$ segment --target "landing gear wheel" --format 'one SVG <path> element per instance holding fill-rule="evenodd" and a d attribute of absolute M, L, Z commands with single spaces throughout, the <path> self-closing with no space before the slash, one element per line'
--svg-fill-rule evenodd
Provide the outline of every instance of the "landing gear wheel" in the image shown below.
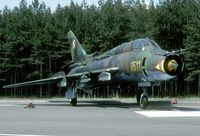
<path fill-rule="evenodd" d="M 137 93 L 137 94 L 136 98 L 137 96 L 136 100 L 137 98 L 137 104 L 140 105 L 140 101 L 142 93 L 142 90 L 138 90 Z"/>
<path fill-rule="evenodd" d="M 148 104 L 148 97 L 146 96 L 141 95 L 140 101 L 140 105 L 141 109 L 146 109 Z"/>
<path fill-rule="evenodd" d="M 76 106 L 77 104 L 77 98 L 73 98 L 70 100 L 70 104 L 73 106 Z"/>

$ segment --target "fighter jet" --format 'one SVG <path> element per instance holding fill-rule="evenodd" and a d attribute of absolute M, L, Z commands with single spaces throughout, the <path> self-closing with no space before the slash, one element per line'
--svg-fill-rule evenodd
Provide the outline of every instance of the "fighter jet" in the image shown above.
<path fill-rule="evenodd" d="M 138 86 L 137 101 L 141 108 L 146 108 L 148 104 L 148 89 L 153 83 L 174 78 L 182 72 L 185 65 L 179 55 L 183 50 L 169 52 L 160 48 L 158 44 L 154 41 L 148 38 L 142 38 L 130 41 L 122 44 L 98 56 L 96 53 L 88 55 L 81 45 L 72 31 L 69 31 L 67 35 L 70 45 L 71 55 L 72 59 L 70 67 L 70 72 L 66 74 L 62 71 L 55 74 L 51 77 L 44 79 L 37 80 L 14 84 L 3 86 L 3 88 L 9 88 L 25 86 L 45 84 L 57 84 L 57 86 L 61 87 L 66 89 L 65 94 L 66 98 L 70 100 L 71 105 L 76 106 L 77 104 L 77 92 L 81 90 L 88 92 L 93 89 L 101 85 L 118 84 L 124 83 L 131 84 L 137 84 Z"/>

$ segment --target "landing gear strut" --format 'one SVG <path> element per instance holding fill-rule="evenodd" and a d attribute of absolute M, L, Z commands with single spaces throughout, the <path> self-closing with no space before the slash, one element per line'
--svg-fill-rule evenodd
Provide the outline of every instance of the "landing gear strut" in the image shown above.
<path fill-rule="evenodd" d="M 142 91 L 139 87 L 139 90 L 137 92 L 137 104 L 140 105 L 140 98 L 142 94 Z"/>
<path fill-rule="evenodd" d="M 73 96 L 70 100 L 70 104 L 73 106 L 77 106 L 77 96 L 76 98 L 77 93 L 77 89 L 78 88 L 74 87 L 72 89 L 73 93 L 72 91 L 73 95 Z"/>
<path fill-rule="evenodd" d="M 70 99 L 70 103 L 72 106 L 76 106 L 77 104 L 77 88 L 73 83 L 67 86 L 67 91 L 65 93 L 66 98 L 69 99 Z"/>
<path fill-rule="evenodd" d="M 145 109 L 147 107 L 148 103 L 148 93 L 147 92 L 148 88 L 146 87 L 142 87 L 142 91 L 141 89 L 138 90 L 137 95 L 137 102 L 142 109 Z"/>

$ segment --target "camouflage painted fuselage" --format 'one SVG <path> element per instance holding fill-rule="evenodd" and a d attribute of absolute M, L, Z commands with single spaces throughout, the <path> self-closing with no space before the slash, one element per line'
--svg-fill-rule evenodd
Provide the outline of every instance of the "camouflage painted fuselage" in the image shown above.
<path fill-rule="evenodd" d="M 171 55 L 173 54 L 166 55 L 168 52 L 162 49 L 153 41 L 147 38 L 142 39 L 138 39 L 121 45 L 101 55 L 88 58 L 86 57 L 85 61 L 81 62 L 78 66 L 74 67 L 68 74 L 68 75 L 80 73 L 89 73 L 92 71 L 113 68 L 118 68 L 118 70 L 112 73 L 112 77 L 110 81 L 131 82 L 152 82 L 171 79 L 172 78 L 181 72 L 183 68 L 183 64 L 181 59 L 176 55 Z M 172 64 L 168 64 L 172 62 L 174 61 L 176 62 Z M 92 79 L 98 82 L 98 79 Z"/>

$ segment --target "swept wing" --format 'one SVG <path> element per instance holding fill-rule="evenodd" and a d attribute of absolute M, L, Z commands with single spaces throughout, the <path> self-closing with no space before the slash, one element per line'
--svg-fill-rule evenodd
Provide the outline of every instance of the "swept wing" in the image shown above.
<path fill-rule="evenodd" d="M 3 86 L 3 88 L 13 88 L 27 86 L 39 85 L 44 84 L 48 84 L 57 83 L 59 87 L 60 86 L 66 86 L 66 79 L 65 74 L 62 70 L 61 72 L 59 72 L 55 74 L 51 77 L 43 79 L 30 81 L 26 82 L 19 83 L 8 85 Z"/>

